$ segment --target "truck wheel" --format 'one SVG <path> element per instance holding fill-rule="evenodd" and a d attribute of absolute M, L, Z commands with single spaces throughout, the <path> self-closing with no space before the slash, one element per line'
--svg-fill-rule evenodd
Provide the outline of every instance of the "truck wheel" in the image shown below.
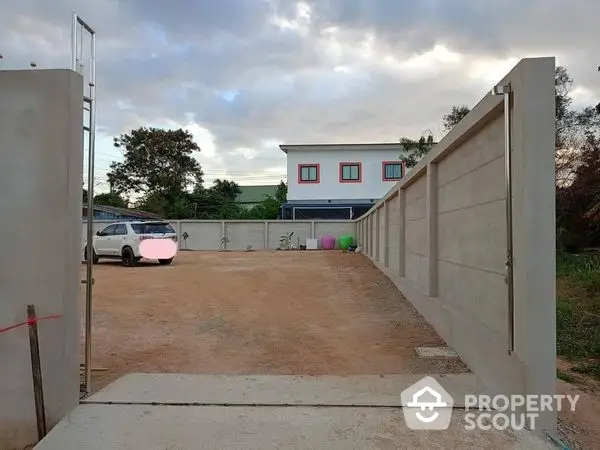
<path fill-rule="evenodd" d="M 135 255 L 131 247 L 124 247 L 122 250 L 122 254 L 121 259 L 122 265 L 126 267 L 132 267 L 136 266 L 140 259 L 140 258 L 135 257 Z"/>
<path fill-rule="evenodd" d="M 93 252 L 92 262 L 93 264 L 97 264 L 99 262 L 99 258 L 96 253 L 94 249 Z M 88 250 L 86 246 L 84 255 L 84 259 L 87 263 L 88 258 L 87 255 Z"/>

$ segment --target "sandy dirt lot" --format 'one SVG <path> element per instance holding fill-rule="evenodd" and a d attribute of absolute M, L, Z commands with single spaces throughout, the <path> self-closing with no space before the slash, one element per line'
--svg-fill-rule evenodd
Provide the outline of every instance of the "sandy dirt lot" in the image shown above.
<path fill-rule="evenodd" d="M 386 277 L 363 255 L 330 251 L 318 252 L 180 252 L 171 266 L 160 266 L 150 263 L 128 269 L 115 262 L 102 262 L 94 268 L 93 367 L 109 369 L 93 373 L 93 391 L 130 372 L 226 373 L 241 374 L 333 374 L 340 375 L 396 373 L 453 373 L 469 371 L 460 361 L 424 360 L 416 357 L 415 346 L 444 346 L 443 342 Z"/>

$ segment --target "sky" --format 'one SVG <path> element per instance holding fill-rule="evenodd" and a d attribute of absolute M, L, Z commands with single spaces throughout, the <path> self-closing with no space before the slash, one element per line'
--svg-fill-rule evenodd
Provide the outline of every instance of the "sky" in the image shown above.
<path fill-rule="evenodd" d="M 584 106 L 600 102 L 599 1 L 592 0 L 308 0 L 300 2 L 289 0 L 78 0 L 4 0 L 0 12 L 0 69 L 27 69 L 33 60 L 39 69 L 70 67 L 71 14 L 74 10 L 97 31 L 96 85 L 97 89 L 96 192 L 107 191 L 106 175 L 111 161 L 122 161 L 121 153 L 111 145 L 113 137 L 142 126 L 185 128 L 191 132 L 202 151 L 196 156 L 204 169 L 207 186 L 216 178 L 232 179 L 241 185 L 278 183 L 286 174 L 285 154 L 279 150 L 279 143 L 315 143 L 397 142 L 401 136 L 417 138 L 429 130 L 439 139 L 443 134 L 440 118 L 456 104 L 472 106 L 523 57 L 555 56 L 559 64 L 566 66 L 576 82 L 573 94 L 577 105 Z M 86 74 L 89 69 L 89 42 L 84 35 L 81 57 Z"/>

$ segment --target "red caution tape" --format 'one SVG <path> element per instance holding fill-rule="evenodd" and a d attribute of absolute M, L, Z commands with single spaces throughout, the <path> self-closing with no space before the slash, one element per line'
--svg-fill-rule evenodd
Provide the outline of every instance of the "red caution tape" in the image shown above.
<path fill-rule="evenodd" d="M 20 327 L 20 326 L 36 324 L 38 322 L 42 320 L 51 319 L 57 319 L 62 317 L 62 315 L 48 315 L 50 316 L 36 317 L 32 318 L 20 323 L 4 328 L 0 328 L 0 333 L 2 333 Z"/>

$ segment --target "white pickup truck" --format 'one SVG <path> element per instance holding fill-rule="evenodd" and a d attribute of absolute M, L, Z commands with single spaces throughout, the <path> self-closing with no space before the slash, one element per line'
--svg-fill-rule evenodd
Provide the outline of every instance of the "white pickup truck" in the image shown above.
<path fill-rule="evenodd" d="M 177 235 L 175 231 L 168 222 L 160 221 L 123 221 L 110 224 L 101 231 L 97 232 L 93 240 L 93 263 L 95 264 L 101 259 L 120 259 L 123 265 L 129 267 L 134 266 L 139 262 L 142 257 L 140 253 L 140 243 L 146 239 L 170 239 L 177 242 Z M 167 265 L 171 263 L 174 257 L 167 259 L 157 259 L 161 265 Z M 84 258 L 87 262 L 87 242 L 84 248 Z"/>

